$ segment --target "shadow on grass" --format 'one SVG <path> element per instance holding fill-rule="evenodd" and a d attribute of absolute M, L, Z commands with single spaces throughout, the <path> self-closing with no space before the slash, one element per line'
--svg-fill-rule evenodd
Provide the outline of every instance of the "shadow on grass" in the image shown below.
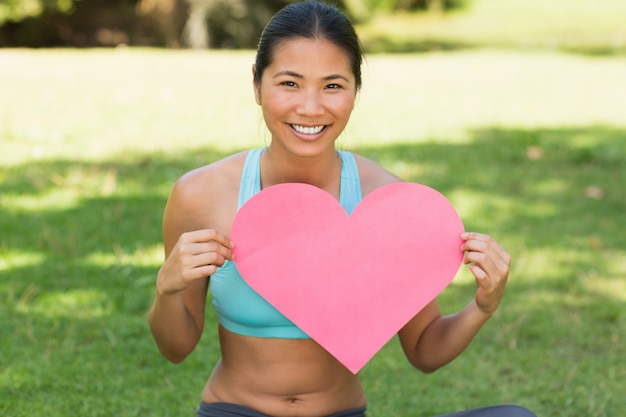
<path fill-rule="evenodd" d="M 72 389 L 66 412 L 85 401 L 80 391 L 87 389 L 108 398 L 113 391 L 125 396 L 126 406 L 152 399 L 160 392 L 187 389 L 193 394 L 201 382 L 194 381 L 185 387 L 166 387 L 167 367 L 153 364 L 159 359 L 145 324 L 145 314 L 151 302 L 157 265 L 153 251 L 160 251 L 162 210 L 172 185 L 182 173 L 226 155 L 208 147 L 178 154 L 123 156 L 97 165 L 71 160 L 47 161 L 0 169 L 0 190 L 6 203 L 0 209 L 0 252 L 4 259 L 0 273 L 0 316 L 5 317 L 2 333 L 2 358 L 11 358 L 11 366 L 0 381 L 0 395 L 18 399 L 13 412 L 28 410 L 28 401 L 47 392 L 44 399 Z M 558 355 L 587 356 L 599 350 L 616 362 L 618 350 L 610 339 L 624 329 L 625 311 L 622 294 L 612 291 L 623 277 L 626 240 L 622 232 L 626 204 L 622 185 L 626 182 L 626 130 L 596 127 L 588 128 L 520 130 L 490 129 L 476 131 L 468 143 L 454 144 L 437 141 L 362 148 L 355 150 L 411 181 L 431 185 L 453 200 L 468 228 L 497 236 L 517 261 L 502 315 L 503 329 L 486 330 L 485 339 L 508 352 L 534 346 L 560 347 Z M 472 282 L 453 285 L 441 296 L 445 303 L 460 306 L 472 298 Z M 83 376 L 59 388 L 52 387 L 50 380 L 59 372 Z M 75 362 L 78 357 L 110 364 L 101 371 L 88 367 L 91 377 L 84 376 L 84 363 Z M 116 387 L 95 384 L 94 380 L 107 380 L 115 372 Z M 80 196 L 63 201 L 65 189 L 80 190 Z M 136 387 L 142 395 L 125 394 L 128 385 Z M 146 375 L 135 374 L 135 369 L 151 369 Z M 110 365 L 118 361 L 129 363 L 128 367 Z M 213 312 L 209 312 L 209 322 L 214 322 Z M 58 194 L 54 204 L 45 205 Z"/>
<path fill-rule="evenodd" d="M 438 52 L 446 52 L 480 48 L 480 45 L 436 39 L 424 39 L 396 38 L 381 36 L 371 38 L 364 42 L 364 48 L 365 52 L 370 54 L 383 53 L 415 53 Z"/>
<path fill-rule="evenodd" d="M 509 314 L 528 318 L 515 337 L 520 342 L 545 343 L 545 338 L 564 344 L 571 343 L 572 323 L 596 323 L 585 330 L 588 337 L 596 330 L 614 335 L 616 325 L 623 330 L 626 317 L 623 289 L 625 276 L 624 251 L 626 247 L 626 236 L 621 232 L 626 205 L 623 185 L 626 180 L 626 144 L 623 140 L 626 130 L 597 127 L 588 129 L 507 130 L 493 129 L 476 131 L 468 144 L 421 143 L 358 150 L 385 166 L 406 171 L 405 179 L 430 185 L 450 198 L 459 211 L 467 229 L 484 232 L 497 238 L 513 256 L 513 268 L 507 297 Z M 470 295 L 474 284 L 453 286 L 448 296 L 453 299 L 458 292 L 457 306 L 461 307 Z"/>
<path fill-rule="evenodd" d="M 626 45 L 578 45 L 560 44 L 547 46 L 537 40 L 536 44 L 526 45 L 502 43 L 491 43 L 469 42 L 454 39 L 432 38 L 425 39 L 420 38 L 382 36 L 375 36 L 367 39 L 363 42 L 365 52 L 369 54 L 427 53 L 434 52 L 448 52 L 486 48 L 521 49 L 527 51 L 560 52 L 591 57 L 626 57 Z"/>

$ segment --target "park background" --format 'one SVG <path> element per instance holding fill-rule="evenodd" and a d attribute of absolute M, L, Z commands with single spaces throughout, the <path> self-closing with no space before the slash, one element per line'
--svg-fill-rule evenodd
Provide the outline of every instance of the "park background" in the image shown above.
<path fill-rule="evenodd" d="M 406 179 L 435 187 L 453 201 L 468 228 L 495 235 L 514 257 L 510 283 L 501 309 L 459 359 L 432 375 L 421 375 L 405 361 L 395 338 L 362 370 L 371 417 L 427 416 L 495 403 L 517 403 L 533 409 L 540 417 L 615 417 L 626 411 L 626 234 L 624 229 L 626 165 L 626 2 L 619 0 L 527 0 L 405 1 L 347 0 L 341 4 L 354 19 L 367 52 L 363 86 L 352 120 L 338 146 L 366 155 Z M 0 416 L 193 416 L 202 387 L 218 355 L 213 311 L 209 310 L 206 331 L 196 351 L 181 365 L 168 364 L 158 353 L 147 328 L 146 314 L 154 295 L 154 280 L 162 258 L 160 231 L 162 211 L 173 182 L 185 172 L 239 150 L 266 144 L 269 138 L 252 95 L 251 80 L 254 40 L 270 14 L 285 1 L 187 1 L 5 0 L 0 3 L 0 202 Z M 457 311 L 473 297 L 474 283 L 464 269 L 439 299 L 445 312 Z"/>

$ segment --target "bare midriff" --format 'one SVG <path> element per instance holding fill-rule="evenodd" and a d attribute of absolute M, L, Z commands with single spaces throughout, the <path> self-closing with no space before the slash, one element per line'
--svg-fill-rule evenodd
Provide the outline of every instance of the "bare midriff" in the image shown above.
<path fill-rule="evenodd" d="M 275 417 L 317 417 L 329 415 L 344 410 L 365 406 L 366 399 L 359 379 L 314 341 L 309 339 L 277 339 L 242 336 L 230 332 L 219 326 L 222 357 L 215 368 L 203 391 L 202 400 L 207 403 L 218 402 L 227 402 L 245 406 L 267 415 Z"/>

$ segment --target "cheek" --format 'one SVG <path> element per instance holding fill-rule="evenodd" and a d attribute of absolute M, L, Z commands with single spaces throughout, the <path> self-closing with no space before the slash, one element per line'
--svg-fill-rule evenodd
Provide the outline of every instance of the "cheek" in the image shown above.
<path fill-rule="evenodd" d="M 342 95 L 335 98 L 332 102 L 331 106 L 335 112 L 340 113 L 346 113 L 350 114 L 354 108 L 355 102 L 355 98 L 351 95 Z"/>
<path fill-rule="evenodd" d="M 265 90 L 262 96 L 259 93 L 261 100 L 264 113 L 269 114 L 273 114 L 278 115 L 287 112 L 289 108 L 293 106 L 292 100 L 293 98 L 288 95 L 278 93 L 275 93 L 270 90 Z"/>
<path fill-rule="evenodd" d="M 266 95 L 263 96 L 263 101 L 261 106 L 264 120 L 269 125 L 276 124 L 280 122 L 288 112 L 285 107 L 287 107 L 281 101 L 272 99 Z"/>

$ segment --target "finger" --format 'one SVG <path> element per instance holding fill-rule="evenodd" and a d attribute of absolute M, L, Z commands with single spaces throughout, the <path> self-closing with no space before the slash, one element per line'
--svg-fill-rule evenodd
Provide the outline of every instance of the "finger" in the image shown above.
<path fill-rule="evenodd" d="M 187 244 L 186 250 L 188 255 L 197 255 L 213 253 L 217 253 L 224 258 L 229 260 L 233 260 L 233 251 L 231 248 L 223 246 L 222 244 L 215 242 L 207 242 L 205 243 Z"/>
<path fill-rule="evenodd" d="M 191 264 L 193 268 L 202 266 L 207 265 L 213 265 L 217 267 L 223 266 L 227 258 L 219 253 L 215 252 L 211 252 L 209 253 L 205 253 L 194 256 L 191 260 L 192 264 Z"/>
<path fill-rule="evenodd" d="M 481 269 L 487 275 L 492 275 L 498 269 L 490 257 L 486 254 L 482 252 L 470 251 L 465 253 L 464 258 L 464 263 L 471 266 L 475 266 Z"/>
<path fill-rule="evenodd" d="M 480 267 L 478 265 L 472 264 L 473 265 L 469 265 L 469 269 L 476 279 L 477 284 L 481 287 L 485 287 L 487 283 L 489 275 Z"/>
<path fill-rule="evenodd" d="M 227 259 L 232 260 L 234 259 L 233 250 L 234 245 L 230 241 L 230 240 L 212 230 L 201 230 L 203 231 L 188 232 L 181 235 L 177 247 L 178 251 L 183 255 L 191 256 L 211 252 L 217 252 Z"/>
<path fill-rule="evenodd" d="M 184 281 L 188 282 L 194 280 L 208 277 L 214 274 L 217 270 L 218 266 L 211 264 L 203 264 L 186 270 L 182 277 Z"/>
<path fill-rule="evenodd" d="M 197 231 L 186 232 L 181 235 L 180 241 L 183 242 L 195 243 L 212 242 L 210 241 L 216 242 L 230 249 L 234 248 L 234 244 L 228 238 L 214 229 L 202 229 Z"/>
<path fill-rule="evenodd" d="M 472 232 L 462 233 L 461 238 L 465 241 L 460 249 L 463 251 L 474 251 L 488 253 L 500 260 L 506 265 L 510 265 L 511 257 L 491 236 Z"/>
<path fill-rule="evenodd" d="M 464 263 L 474 265 L 478 267 L 486 274 L 486 278 L 495 279 L 505 278 L 508 274 L 509 268 L 508 264 L 496 256 L 495 258 L 486 253 L 480 252 L 470 251 L 465 253 L 464 259 Z"/>
<path fill-rule="evenodd" d="M 219 267 L 223 266 L 227 258 L 216 252 L 211 252 L 209 253 L 204 253 L 188 257 L 181 271 L 181 274 L 184 280 L 192 280 L 209 276 L 215 273 Z"/>

